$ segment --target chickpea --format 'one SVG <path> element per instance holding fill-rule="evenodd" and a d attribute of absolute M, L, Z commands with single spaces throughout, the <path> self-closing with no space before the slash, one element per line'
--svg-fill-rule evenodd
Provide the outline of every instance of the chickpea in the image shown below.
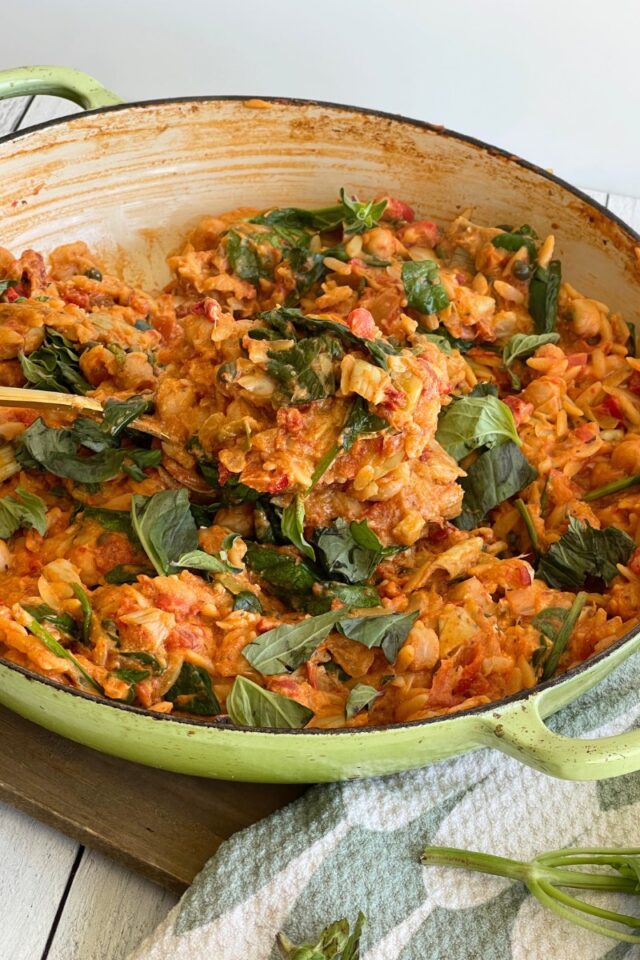
<path fill-rule="evenodd" d="M 622 471 L 626 474 L 635 474 L 640 472 L 640 436 L 632 435 L 628 435 L 626 439 L 624 440 L 613 449 L 611 456 L 611 463 L 614 468 Z"/>
<path fill-rule="evenodd" d="M 572 301 L 570 309 L 573 329 L 577 335 L 587 339 L 598 335 L 601 327 L 601 314 L 595 302 L 588 299 L 577 299 Z"/>
<path fill-rule="evenodd" d="M 397 241 L 392 231 L 381 227 L 377 227 L 364 233 L 363 238 L 363 245 L 366 252 L 382 260 L 390 260 L 395 254 L 397 246 Z"/>

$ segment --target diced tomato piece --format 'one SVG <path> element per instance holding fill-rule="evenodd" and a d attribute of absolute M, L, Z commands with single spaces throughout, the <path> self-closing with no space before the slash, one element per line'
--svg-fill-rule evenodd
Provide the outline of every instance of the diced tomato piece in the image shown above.
<path fill-rule="evenodd" d="M 577 439 L 586 442 L 592 441 L 596 436 L 599 429 L 598 425 L 592 422 L 582 424 L 575 429 L 574 434 Z"/>
<path fill-rule="evenodd" d="M 382 220 L 403 220 L 407 222 L 412 222 L 415 218 L 415 214 L 412 208 L 407 204 L 402 201 L 392 197 L 388 196 L 380 199 L 387 199 L 387 205 L 382 216 Z"/>
<path fill-rule="evenodd" d="M 619 401 L 615 396 L 608 395 L 602 403 L 602 407 L 612 416 L 619 420 L 623 420 L 624 414 Z"/>
<path fill-rule="evenodd" d="M 437 543 L 446 539 L 449 534 L 449 530 L 447 526 L 434 526 L 429 532 L 426 539 L 431 543 Z"/>
<path fill-rule="evenodd" d="M 170 632 L 165 641 L 165 645 L 167 649 L 190 649 L 195 650 L 205 648 L 206 636 L 204 629 L 197 625 L 179 624 Z"/>
<path fill-rule="evenodd" d="M 389 385 L 384 389 L 384 401 L 379 405 L 389 412 L 400 408 L 404 406 L 406 401 L 406 394 L 401 390 Z"/>
<path fill-rule="evenodd" d="M 20 297 L 25 296 L 25 294 L 22 289 L 20 285 L 12 286 L 7 288 L 4 293 L 4 297 L 5 301 L 11 303 L 15 301 Z"/>
<path fill-rule="evenodd" d="M 268 493 L 273 495 L 282 492 L 288 488 L 289 484 L 289 480 L 288 475 L 284 474 L 277 478 L 271 483 L 268 488 Z"/>
<path fill-rule="evenodd" d="M 438 243 L 439 237 L 439 229 L 436 223 L 430 220 L 422 220 L 411 223 L 400 229 L 399 236 L 402 242 L 407 246 L 419 245 L 433 247 Z"/>
<path fill-rule="evenodd" d="M 634 371 L 629 379 L 627 383 L 627 387 L 630 391 L 636 395 L 640 395 L 640 371 Z"/>
<path fill-rule="evenodd" d="M 640 576 L 640 548 L 637 548 L 633 553 L 628 561 L 627 565 L 636 576 Z"/>
<path fill-rule="evenodd" d="M 364 339 L 371 340 L 375 339 L 379 331 L 374 319 L 370 311 L 362 307 L 358 307 L 350 312 L 346 319 L 347 326 L 351 329 L 354 334 Z"/>
<path fill-rule="evenodd" d="M 588 353 L 575 353 L 567 356 L 567 361 L 568 367 L 581 366 L 585 366 L 588 361 Z"/>
<path fill-rule="evenodd" d="M 304 417 L 298 408 L 294 407 L 279 407 L 276 414 L 276 419 L 278 426 L 288 433 L 297 434 L 304 428 Z"/>
<path fill-rule="evenodd" d="M 222 487 L 226 483 L 231 475 L 231 473 L 228 469 L 222 462 L 218 462 L 218 482 Z"/>

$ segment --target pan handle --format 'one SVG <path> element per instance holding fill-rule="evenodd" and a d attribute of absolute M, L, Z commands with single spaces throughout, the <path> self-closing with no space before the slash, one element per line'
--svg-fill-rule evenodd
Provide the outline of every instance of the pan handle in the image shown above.
<path fill-rule="evenodd" d="M 600 661 L 561 682 L 533 694 L 527 700 L 518 700 L 483 717 L 482 743 L 498 749 L 540 771 L 561 779 L 574 780 L 597 780 L 619 776 L 640 770 L 640 727 L 619 734 L 595 739 L 572 738 L 558 734 L 549 729 L 543 719 L 559 708 L 558 698 L 562 697 L 561 706 L 574 699 L 597 683 L 620 663 L 640 648 L 640 632 Z M 565 685 L 571 688 L 571 695 L 566 695 Z"/>
<path fill-rule="evenodd" d="M 109 91 L 88 74 L 67 67 L 51 66 L 29 66 L 0 71 L 0 100 L 20 96 L 51 95 L 65 98 L 88 110 L 121 103 L 121 99 Z"/>

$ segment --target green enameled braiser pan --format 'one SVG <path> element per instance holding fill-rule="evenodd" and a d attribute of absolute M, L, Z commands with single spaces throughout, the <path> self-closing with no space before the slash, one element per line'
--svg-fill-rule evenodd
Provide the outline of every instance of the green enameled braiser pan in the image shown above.
<path fill-rule="evenodd" d="M 30 246 L 47 252 L 60 243 L 81 239 L 95 247 L 134 284 L 155 288 L 169 280 L 165 257 L 200 216 L 239 206 L 320 206 L 332 201 L 343 184 L 366 196 L 385 189 L 443 223 L 470 206 L 479 222 L 526 222 L 533 219 L 539 232 L 554 231 L 557 251 L 575 285 L 638 321 L 640 274 L 635 250 L 640 240 L 629 228 L 587 197 L 542 170 L 478 141 L 402 117 L 328 104 L 277 99 L 201 98 L 157 101 L 125 105 L 88 76 L 63 68 L 41 67 L 0 72 L 0 96 L 57 93 L 88 109 L 88 113 L 44 124 L 0 139 L 0 213 L 3 245 L 18 251 Z M 640 648 L 640 630 L 635 630 L 606 651 L 562 677 L 501 702 L 446 717 L 379 728 L 325 731 L 275 731 L 234 728 L 149 713 L 62 687 L 28 671 L 0 662 L 0 701 L 23 716 L 76 741 L 114 755 L 182 773 L 248 781 L 315 782 L 390 773 L 424 765 L 482 746 L 492 746 L 554 776 L 575 779 L 598 779 L 640 770 L 640 729 L 599 740 L 573 740 L 551 733 L 542 720 L 580 695 Z"/>

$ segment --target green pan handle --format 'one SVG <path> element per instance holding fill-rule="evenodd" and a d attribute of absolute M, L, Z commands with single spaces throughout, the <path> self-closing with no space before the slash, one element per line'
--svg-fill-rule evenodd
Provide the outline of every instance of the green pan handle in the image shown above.
<path fill-rule="evenodd" d="M 572 780 L 596 780 L 614 777 L 640 770 L 640 727 L 616 735 L 593 739 L 572 738 L 555 733 L 547 727 L 543 718 L 558 710 L 560 696 L 562 705 L 574 699 L 601 680 L 616 666 L 640 648 L 640 632 L 602 660 L 562 682 L 532 695 L 527 700 L 518 700 L 503 708 L 499 708 L 484 718 L 482 742 L 500 750 L 534 768 L 557 778 Z M 567 686 L 571 692 L 567 696 Z"/>
<path fill-rule="evenodd" d="M 54 66 L 34 66 L 14 68 L 0 72 L 0 100 L 13 97 L 24 96 L 47 95 L 59 96 L 74 102 L 85 109 L 89 110 L 121 103 L 121 99 L 109 91 L 87 74 L 70 68 Z"/>

